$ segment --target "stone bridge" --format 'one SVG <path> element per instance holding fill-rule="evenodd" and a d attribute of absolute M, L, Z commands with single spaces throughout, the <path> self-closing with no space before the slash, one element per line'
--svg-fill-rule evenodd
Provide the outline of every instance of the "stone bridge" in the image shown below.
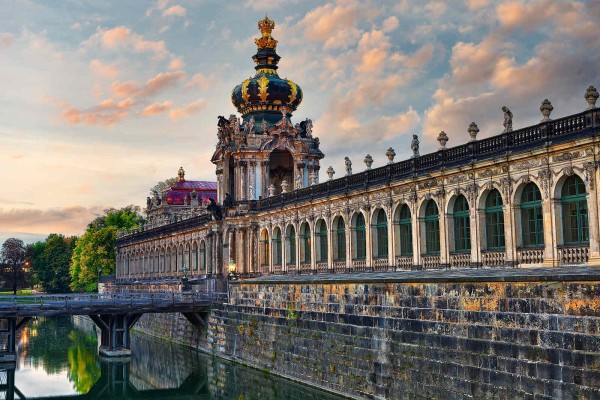
<path fill-rule="evenodd" d="M 101 338 L 100 355 L 112 357 L 130 355 L 130 330 L 144 313 L 169 313 L 180 312 L 195 326 L 201 329 L 205 328 L 205 319 L 212 304 L 226 299 L 226 293 L 122 293 L 117 294 L 72 294 L 0 297 L 0 339 L 5 339 L 5 343 L 0 343 L 0 361 L 15 361 L 16 332 L 32 318 L 42 316 L 46 317 L 72 315 L 88 315 L 101 330 Z"/>

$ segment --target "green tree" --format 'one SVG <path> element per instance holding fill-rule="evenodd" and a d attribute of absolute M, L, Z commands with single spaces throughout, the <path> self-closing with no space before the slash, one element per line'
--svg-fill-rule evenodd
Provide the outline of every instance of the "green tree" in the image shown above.
<path fill-rule="evenodd" d="M 28 246 L 27 254 L 34 276 L 34 280 L 40 287 L 44 291 L 50 293 L 64 293 L 70 291 L 70 283 L 69 267 L 72 254 L 77 238 L 75 237 L 66 237 L 60 234 L 50 234 L 44 242 L 38 242 Z"/>
<path fill-rule="evenodd" d="M 2 272 L 2 277 L 5 282 L 11 282 L 13 291 L 16 296 L 17 286 L 23 286 L 27 284 L 26 267 L 26 249 L 22 240 L 15 238 L 9 238 L 4 242 L 0 251 L 0 259 L 3 265 Z"/>
<path fill-rule="evenodd" d="M 178 177 L 173 177 L 175 178 L 169 178 L 163 181 L 159 181 L 155 186 L 150 189 L 150 194 L 155 197 L 161 197 L 161 193 L 167 188 L 178 182 Z"/>
<path fill-rule="evenodd" d="M 97 290 L 98 273 L 101 269 L 104 276 L 114 274 L 116 261 L 116 238 L 118 230 L 130 229 L 143 223 L 144 219 L 139 212 L 139 207 L 131 205 L 120 209 L 111 209 L 105 210 L 105 215 L 97 218 L 89 224 L 87 230 L 77 241 L 71 260 L 70 270 L 71 282 L 71 290 L 79 292 L 91 292 Z"/>

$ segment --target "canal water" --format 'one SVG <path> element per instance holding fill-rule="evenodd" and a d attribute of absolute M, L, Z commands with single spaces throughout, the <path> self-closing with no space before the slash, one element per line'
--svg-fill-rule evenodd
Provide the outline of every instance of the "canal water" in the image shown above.
<path fill-rule="evenodd" d="M 212 357 L 184 347 L 136 333 L 132 335 L 132 355 L 129 361 L 122 362 L 108 361 L 98 356 L 98 339 L 94 325 L 90 320 L 79 317 L 58 317 L 54 318 L 41 318 L 29 322 L 22 332 L 19 340 L 16 370 L 5 370 L 0 373 L 0 385 L 0 398 L 17 399 L 51 398 L 56 399 L 183 399 L 211 399 L 264 400 L 287 399 L 310 400 L 314 399 L 333 400 L 342 398 L 271 375 L 267 372 L 253 369 Z M 10 384 L 14 378 L 14 386 Z"/>

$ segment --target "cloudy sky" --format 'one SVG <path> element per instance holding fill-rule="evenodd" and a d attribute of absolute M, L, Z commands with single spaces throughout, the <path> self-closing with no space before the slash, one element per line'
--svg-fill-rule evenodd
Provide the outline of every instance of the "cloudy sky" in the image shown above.
<path fill-rule="evenodd" d="M 64 0 L 58 1 L 4 0 L 0 9 L 0 188 L 0 241 L 12 235 L 30 242 L 51 233 L 80 234 L 87 223 L 106 208 L 144 204 L 148 191 L 156 182 L 174 176 L 181 165 L 190 179 L 214 180 L 214 168 L 209 160 L 215 146 L 217 116 L 236 112 L 228 99 L 234 86 L 252 74 L 258 20 L 266 14 L 277 23 L 273 35 L 279 42 L 280 76 L 295 80 L 304 90 L 304 100 L 292 120 L 312 119 L 326 157 L 322 161 L 323 172 L 330 164 L 341 176 L 344 155 L 350 156 L 359 171 L 365 154 L 372 154 L 375 166 L 383 165 L 387 147 L 393 147 L 401 160 L 409 156 L 411 134 L 419 134 L 423 153 L 437 148 L 436 136 L 442 129 L 450 136 L 449 146 L 463 144 L 468 138 L 467 127 L 472 120 L 479 124 L 481 137 L 501 133 L 503 104 L 513 111 L 515 129 L 540 121 L 539 107 L 544 97 L 552 100 L 555 118 L 584 110 L 583 92 L 590 85 L 600 86 L 597 69 L 600 61 L 600 2 L 547 0 L 515 1 L 466 0 L 425 2 L 420 0 L 374 1 L 259 0 L 239 2 L 216 0 L 102 1 Z"/>

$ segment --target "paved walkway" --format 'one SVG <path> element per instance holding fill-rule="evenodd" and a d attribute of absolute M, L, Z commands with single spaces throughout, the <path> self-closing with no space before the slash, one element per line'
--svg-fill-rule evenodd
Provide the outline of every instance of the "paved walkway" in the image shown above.
<path fill-rule="evenodd" d="M 338 274 L 299 275 L 295 274 L 283 275 L 273 275 L 231 282 L 232 284 L 247 283 L 346 283 L 409 282 L 520 282 L 553 281 L 600 281 L 600 267 L 574 266 L 562 266 L 560 267 L 516 268 L 496 268 L 436 270 L 384 272 L 370 272 Z"/>

